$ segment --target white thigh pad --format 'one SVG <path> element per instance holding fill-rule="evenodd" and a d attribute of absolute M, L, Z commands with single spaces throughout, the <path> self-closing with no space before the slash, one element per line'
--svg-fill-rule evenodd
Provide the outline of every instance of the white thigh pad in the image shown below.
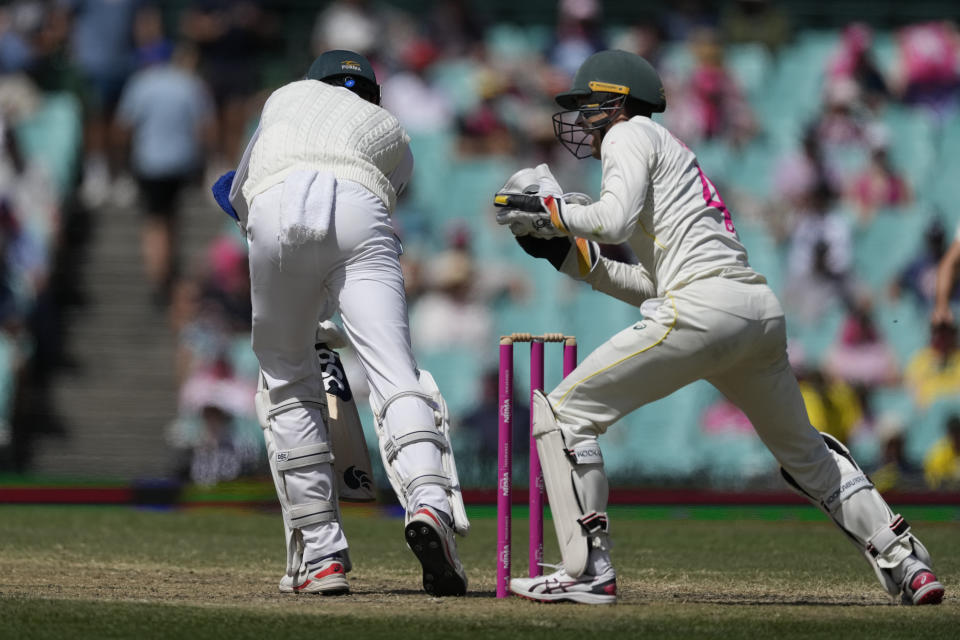
<path fill-rule="evenodd" d="M 577 438 L 561 431 L 548 400 L 539 390 L 533 393 L 533 431 L 565 570 L 571 577 L 579 577 L 586 570 L 589 552 L 592 547 L 609 548 L 609 524 L 606 512 L 609 489 L 599 445 L 595 436 Z"/>

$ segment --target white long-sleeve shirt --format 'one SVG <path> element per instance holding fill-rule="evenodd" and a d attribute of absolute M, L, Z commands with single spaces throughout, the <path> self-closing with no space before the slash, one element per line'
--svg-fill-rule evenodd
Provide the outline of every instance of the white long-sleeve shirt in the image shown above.
<path fill-rule="evenodd" d="M 642 286 L 644 296 L 652 292 L 659 296 L 695 280 L 717 276 L 745 282 L 764 283 L 765 279 L 749 266 L 745 249 L 740 242 L 729 214 L 712 184 L 700 169 L 694 154 L 660 125 L 646 117 L 638 116 L 613 126 L 605 136 L 601 145 L 602 179 L 600 199 L 589 205 L 568 204 L 563 209 L 563 222 L 571 235 L 612 244 L 627 242 L 640 262 L 626 270 L 605 267 L 585 279 L 599 289 L 597 278 L 614 279 L 603 288 L 616 287 L 617 280 L 630 279 L 634 284 L 622 282 L 619 288 L 632 289 Z"/>

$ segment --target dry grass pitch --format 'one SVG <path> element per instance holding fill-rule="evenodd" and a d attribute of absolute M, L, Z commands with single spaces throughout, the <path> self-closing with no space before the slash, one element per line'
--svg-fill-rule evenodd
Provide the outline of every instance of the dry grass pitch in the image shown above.
<path fill-rule="evenodd" d="M 495 521 L 488 510 L 476 510 L 471 534 L 460 546 L 471 583 L 468 598 L 432 599 L 421 592 L 419 566 L 402 541 L 402 521 L 372 509 L 348 509 L 344 514 L 354 562 L 350 597 L 286 596 L 275 590 L 283 567 L 282 534 L 279 515 L 233 511 L 156 512 L 113 507 L 0 507 L 0 638 L 265 638 L 336 634 L 349 638 L 580 637 L 602 634 L 662 638 L 955 638 L 960 637 L 960 521 L 923 521 L 923 510 L 904 512 L 934 554 L 937 569 L 949 592 L 942 606 L 917 608 L 892 605 L 855 549 L 812 509 L 679 510 L 617 509 L 612 517 L 621 601 L 615 606 L 541 605 L 517 599 L 494 599 Z M 515 574 L 526 569 L 526 549 L 516 546 Z M 520 519 L 515 522 L 514 543 L 527 540 Z M 547 547 L 548 559 L 557 558 L 554 544 Z"/>

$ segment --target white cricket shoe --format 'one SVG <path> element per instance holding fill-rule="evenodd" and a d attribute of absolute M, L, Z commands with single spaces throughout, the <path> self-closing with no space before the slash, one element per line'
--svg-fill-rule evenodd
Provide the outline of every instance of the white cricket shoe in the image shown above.
<path fill-rule="evenodd" d="M 904 561 L 903 571 L 904 577 L 900 583 L 902 591 L 901 596 L 901 603 L 909 605 L 919 605 L 940 604 L 943 598 L 945 590 L 943 585 L 928 566 L 913 555 Z"/>
<path fill-rule="evenodd" d="M 407 544 L 421 563 L 423 570 L 422 584 L 425 591 L 432 596 L 464 596 L 467 589 L 467 577 L 458 557 L 453 528 L 447 525 L 436 511 L 431 507 L 423 506 L 412 515 L 405 526 L 405 537 Z"/>
<path fill-rule="evenodd" d="M 509 585 L 511 592 L 521 597 L 540 602 L 553 602 L 566 601 L 587 604 L 616 604 L 616 576 L 612 568 L 600 575 L 596 576 L 585 574 L 577 578 L 570 577 L 562 568 L 552 574 L 530 578 L 512 578 Z"/>
<path fill-rule="evenodd" d="M 342 559 L 338 557 L 333 557 L 312 566 L 308 569 L 303 565 L 295 579 L 287 574 L 280 580 L 279 589 L 282 593 L 309 593 L 325 595 L 344 595 L 349 593 L 349 587 L 346 577 L 346 568 Z"/>

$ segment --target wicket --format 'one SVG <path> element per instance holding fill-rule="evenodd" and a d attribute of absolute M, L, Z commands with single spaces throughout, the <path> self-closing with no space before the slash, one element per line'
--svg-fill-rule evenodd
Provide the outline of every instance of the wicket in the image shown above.
<path fill-rule="evenodd" d="M 530 342 L 530 399 L 529 484 L 528 492 L 530 529 L 529 540 L 529 574 L 532 578 L 541 574 L 540 564 L 543 559 L 543 510 L 545 489 L 538 455 L 532 432 L 532 395 L 534 390 L 544 390 L 544 342 L 563 342 L 563 374 L 565 378 L 577 365 L 577 345 L 575 337 L 556 333 L 540 335 L 525 333 L 514 333 L 500 338 L 499 357 L 498 409 L 498 487 L 497 514 L 498 520 L 496 598 L 508 597 L 512 563 L 511 546 L 511 528 L 513 423 L 513 346 L 515 342 Z"/>

